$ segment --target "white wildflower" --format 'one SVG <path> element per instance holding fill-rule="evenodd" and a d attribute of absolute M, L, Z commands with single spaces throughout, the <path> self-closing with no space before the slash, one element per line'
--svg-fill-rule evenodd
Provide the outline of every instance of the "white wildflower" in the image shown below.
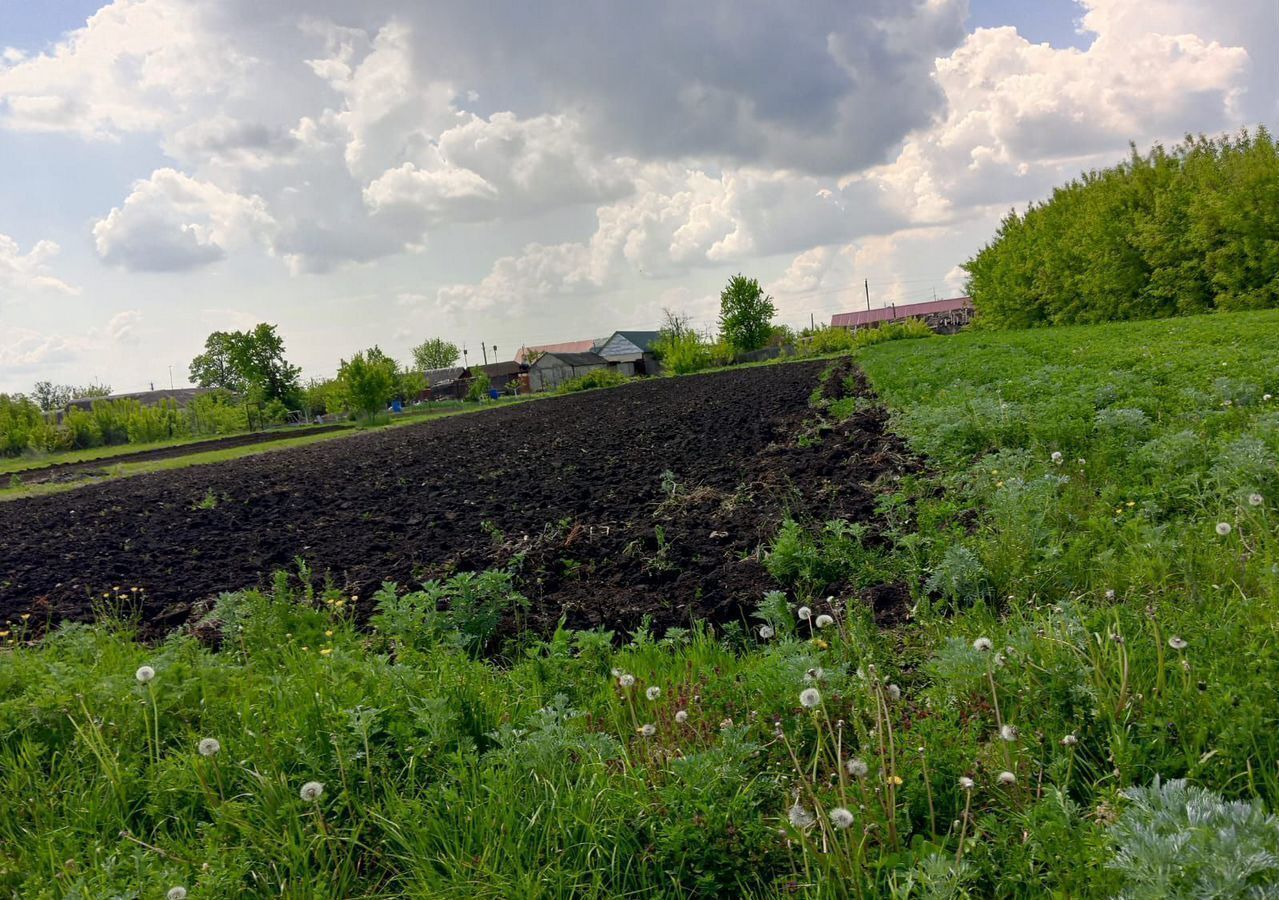
<path fill-rule="evenodd" d="M 834 620 L 830 615 L 822 614 L 817 617 L 816 621 L 816 625 L 819 629 L 823 629 L 833 624 Z"/>
<path fill-rule="evenodd" d="M 146 684 L 153 680 L 155 676 L 155 671 L 151 666 L 143 665 L 136 670 L 135 675 L 136 680 L 142 684 Z"/>
<path fill-rule="evenodd" d="M 302 786 L 299 793 L 302 800 L 310 802 L 318 801 L 322 797 L 324 790 L 324 784 L 317 781 L 309 781 Z"/>
<path fill-rule="evenodd" d="M 202 756 L 211 757 L 217 754 L 221 750 L 220 742 L 214 738 L 204 738 L 199 741 L 198 746 L 198 751 Z"/>
<path fill-rule="evenodd" d="M 647 688 L 645 693 L 647 700 L 654 701 L 660 698 L 661 694 L 661 687 L 654 685 Z"/>
<path fill-rule="evenodd" d="M 1054 451 L 1051 455 L 1052 462 L 1056 465 L 1062 465 L 1063 461 L 1063 454 L 1059 451 Z"/>
<path fill-rule="evenodd" d="M 1078 739 L 1076 735 L 1070 732 L 1061 739 L 1061 743 L 1063 746 L 1070 747 L 1074 746 L 1078 743 Z"/>
<path fill-rule="evenodd" d="M 830 811 L 829 816 L 831 822 L 834 827 L 841 830 L 849 828 L 853 824 L 854 820 L 853 814 L 847 809 L 842 807 L 836 807 Z"/>
<path fill-rule="evenodd" d="M 808 620 L 811 618 L 812 612 L 808 606 L 801 606 L 797 611 L 798 618 L 802 620 Z"/>
<path fill-rule="evenodd" d="M 846 764 L 846 769 L 849 774 L 856 778 L 863 778 L 869 773 L 869 765 L 863 760 L 859 758 L 850 758 Z"/>
<path fill-rule="evenodd" d="M 815 688 L 809 688 L 800 693 L 800 701 L 803 706 L 810 709 L 815 708 L 821 703 L 821 693 Z"/>
<path fill-rule="evenodd" d="M 788 812 L 788 818 L 792 826 L 798 829 L 805 829 L 813 825 L 815 821 L 815 816 L 800 805 L 798 798 L 796 798 L 795 802 Z"/>
<path fill-rule="evenodd" d="M 1231 533 L 1232 527 L 1229 522 L 1218 522 L 1215 528 L 1217 534 L 1224 537 Z"/>
<path fill-rule="evenodd" d="M 1107 600 L 1114 600 L 1116 595 L 1114 588 L 1106 590 L 1104 595 Z"/>
<path fill-rule="evenodd" d="M 980 652 L 989 652 L 993 647 L 993 643 L 988 637 L 978 637 L 973 643 L 973 649 Z"/>
<path fill-rule="evenodd" d="M 1010 771 L 1004 771 L 999 774 L 998 779 L 1001 784 L 1008 786 L 1014 785 L 1016 782 L 1016 775 Z"/>

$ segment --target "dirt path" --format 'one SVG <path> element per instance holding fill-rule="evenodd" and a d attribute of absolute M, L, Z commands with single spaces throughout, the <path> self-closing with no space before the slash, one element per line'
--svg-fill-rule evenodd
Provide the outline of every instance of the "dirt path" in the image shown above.
<path fill-rule="evenodd" d="M 860 413 L 818 442 L 796 440 L 812 412 L 807 401 L 827 363 L 810 362 L 660 380 L 440 420 L 238 460 L 83 487 L 71 494 L 0 503 L 0 618 L 30 611 L 34 621 L 91 618 L 93 598 L 116 587 L 145 590 L 144 623 L 158 631 L 185 622 L 195 604 L 220 592 L 257 584 L 301 557 L 365 600 L 384 579 L 411 585 L 426 577 L 520 560 L 519 584 L 534 601 L 533 623 L 551 626 L 564 614 L 572 626 L 629 627 L 647 613 L 659 626 L 738 618 L 774 585 L 755 555 L 787 508 L 816 521 L 838 515 L 869 522 L 875 514 L 872 482 L 916 467 L 877 409 Z M 897 602 L 887 594 L 871 601 Z"/>

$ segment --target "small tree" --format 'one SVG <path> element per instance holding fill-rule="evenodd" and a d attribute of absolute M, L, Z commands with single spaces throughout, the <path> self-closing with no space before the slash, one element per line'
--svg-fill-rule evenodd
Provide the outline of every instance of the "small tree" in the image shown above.
<path fill-rule="evenodd" d="M 399 385 L 397 363 L 375 345 L 368 350 L 357 353 L 349 360 L 342 360 L 337 377 L 344 406 L 349 410 L 371 418 L 382 412 L 394 396 Z"/>
<path fill-rule="evenodd" d="M 766 345 L 772 333 L 771 321 L 776 311 L 771 297 L 765 294 L 756 279 L 748 279 L 739 274 L 731 278 L 721 295 L 720 329 L 722 338 L 735 352 L 742 353 L 758 349 Z"/>
<path fill-rule="evenodd" d="M 477 402 L 483 399 L 488 393 L 491 387 L 491 381 L 488 375 L 481 371 L 472 378 L 467 395 L 466 400 L 472 402 Z"/>
<path fill-rule="evenodd" d="M 416 367 L 420 370 L 427 370 L 445 368 L 455 365 L 460 355 L 459 351 L 457 346 L 440 338 L 432 338 L 411 349 Z"/>

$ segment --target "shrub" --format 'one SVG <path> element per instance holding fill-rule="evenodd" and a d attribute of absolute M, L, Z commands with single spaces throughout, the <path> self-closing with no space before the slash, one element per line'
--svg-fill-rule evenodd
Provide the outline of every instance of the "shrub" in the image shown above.
<path fill-rule="evenodd" d="M 487 374 L 481 371 L 472 377 L 465 399 L 469 402 L 478 402 L 487 397 L 491 387 L 491 379 Z"/>
<path fill-rule="evenodd" d="M 1177 780 L 1161 783 L 1157 778 L 1151 786 L 1131 788 L 1124 795 L 1132 802 L 1110 831 L 1117 847 L 1111 865 L 1124 876 L 1125 886 L 1120 896 L 1137 900 L 1176 897 L 1251 898 L 1275 896 L 1279 878 L 1279 819 L 1265 812 L 1260 802 L 1227 802 L 1215 792 Z"/>
<path fill-rule="evenodd" d="M 557 389 L 557 393 L 563 394 L 599 388 L 615 387 L 626 383 L 631 379 L 614 370 L 606 369 L 596 369 L 576 378 L 570 379 L 560 384 Z"/>

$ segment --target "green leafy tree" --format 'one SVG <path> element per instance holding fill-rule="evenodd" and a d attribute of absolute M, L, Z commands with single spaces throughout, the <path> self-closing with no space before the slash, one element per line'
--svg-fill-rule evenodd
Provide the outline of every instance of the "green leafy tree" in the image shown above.
<path fill-rule="evenodd" d="M 455 365 L 461 354 L 457 346 L 440 338 L 431 338 L 416 346 L 411 350 L 416 367 L 420 370 L 425 370 L 445 368 Z"/>
<path fill-rule="evenodd" d="M 748 352 L 765 346 L 772 335 L 772 319 L 776 311 L 771 296 L 766 295 L 756 279 L 749 279 L 739 274 L 729 280 L 728 284 L 721 294 L 721 309 L 719 321 L 722 339 L 736 352 Z"/>
<path fill-rule="evenodd" d="M 104 384 L 88 385 L 82 386 L 57 384 L 47 381 L 39 381 L 33 387 L 31 397 L 43 411 L 48 412 L 65 408 L 69 402 L 76 399 L 105 397 L 111 394 L 111 386 Z"/>
<path fill-rule="evenodd" d="M 206 341 L 205 352 L 194 358 L 190 367 L 190 380 L 202 387 L 217 387 L 248 394 L 251 402 L 261 406 L 276 400 L 289 407 L 297 404 L 299 397 L 298 378 L 301 370 L 286 361 L 284 343 L 273 325 L 262 323 L 251 330 L 242 332 L 213 332 Z"/>
<path fill-rule="evenodd" d="M 215 331 L 208 336 L 205 345 L 205 352 L 196 356 L 192 361 L 189 368 L 190 380 L 198 386 L 208 388 L 220 388 L 236 392 L 245 390 L 245 374 L 237 369 L 234 359 L 234 346 L 243 333 Z"/>
<path fill-rule="evenodd" d="M 1171 316 L 1221 309 L 1249 309 L 1279 306 L 1279 147 L 1265 128 L 1221 138 L 1191 137 L 1169 150 L 1157 145 L 1143 156 L 1134 146 L 1127 160 L 1110 168 L 1092 171 L 1054 190 L 1049 200 L 1006 215 L 993 241 L 966 263 L 968 289 L 982 322 L 991 327 L 1009 328 Z"/>
<path fill-rule="evenodd" d="M 351 411 L 371 418 L 384 410 L 395 395 L 399 385 L 398 364 L 375 345 L 366 351 L 357 352 L 348 360 L 342 360 L 336 379 L 344 406 Z"/>
<path fill-rule="evenodd" d="M 489 376 L 485 373 L 481 371 L 474 375 L 469 386 L 466 400 L 470 402 L 477 402 L 486 397 L 491 387 L 491 381 Z"/>

